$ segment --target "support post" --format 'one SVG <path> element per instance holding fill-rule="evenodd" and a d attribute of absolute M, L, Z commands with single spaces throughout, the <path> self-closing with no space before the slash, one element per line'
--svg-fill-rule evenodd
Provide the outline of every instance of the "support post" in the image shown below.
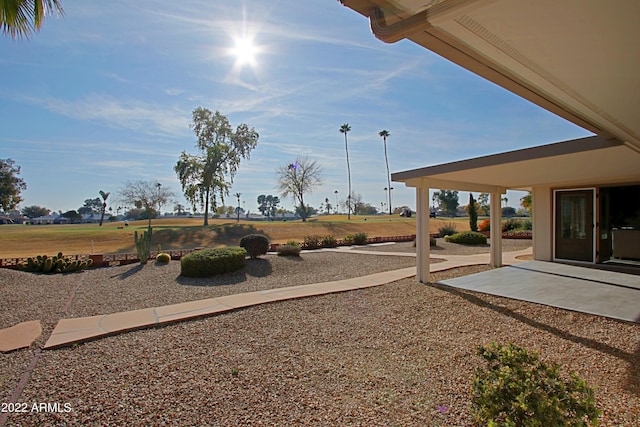
<path fill-rule="evenodd" d="M 417 275 L 418 280 L 422 283 L 428 283 L 430 270 L 430 251 L 429 238 L 430 234 L 429 197 L 429 185 L 425 186 L 420 186 L 416 188 L 416 249 Z"/>
<path fill-rule="evenodd" d="M 502 218 L 501 199 L 501 195 L 505 193 L 505 189 L 497 188 L 490 194 L 490 237 L 491 241 L 490 244 L 491 248 L 490 257 L 490 265 L 495 268 L 502 266 L 502 228 L 501 224 Z"/>

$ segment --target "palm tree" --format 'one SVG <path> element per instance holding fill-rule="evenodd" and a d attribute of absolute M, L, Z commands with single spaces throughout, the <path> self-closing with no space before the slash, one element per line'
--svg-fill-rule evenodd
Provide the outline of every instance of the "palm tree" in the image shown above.
<path fill-rule="evenodd" d="M 33 33 L 40 30 L 43 21 L 46 16 L 56 13 L 62 15 L 64 11 L 59 0 L 14 0 L 10 1 L 0 1 L 0 25 L 3 34 L 11 36 L 13 39 L 25 37 L 27 38 Z"/>
<path fill-rule="evenodd" d="M 392 213 L 391 194 L 390 175 L 387 151 L 387 144 L 386 146 L 387 137 L 391 134 L 387 130 L 383 130 L 379 132 L 379 136 L 383 138 L 384 150 L 385 160 L 386 164 L 387 178 L 388 184 L 387 188 L 389 189 L 388 194 L 388 201 L 389 212 L 390 216 Z"/>
<path fill-rule="evenodd" d="M 102 226 L 105 213 L 107 205 L 106 201 L 108 198 L 110 194 L 110 192 L 105 192 L 101 190 L 100 189 L 99 193 L 103 201 L 101 216 L 99 226 Z"/>
<path fill-rule="evenodd" d="M 239 192 L 234 194 L 237 199 L 237 203 L 238 203 L 236 210 L 237 214 L 237 222 L 239 222 L 240 212 L 240 206 L 241 198 L 240 200 L 242 193 L 239 193 Z"/>
<path fill-rule="evenodd" d="M 344 123 L 340 128 L 339 131 L 344 134 L 347 165 L 348 173 L 348 200 L 347 204 L 348 210 L 348 219 L 350 219 L 351 209 L 350 196 L 351 198 L 351 178 L 350 171 L 349 154 L 348 150 L 347 133 L 352 129 L 348 123 Z"/>

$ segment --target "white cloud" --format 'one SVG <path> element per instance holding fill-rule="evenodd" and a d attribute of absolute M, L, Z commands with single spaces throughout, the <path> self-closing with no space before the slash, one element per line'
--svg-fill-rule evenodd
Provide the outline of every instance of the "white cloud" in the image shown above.
<path fill-rule="evenodd" d="M 177 107 L 161 107 L 134 99 L 117 99 L 107 95 L 94 93 L 88 95 L 83 98 L 74 100 L 66 100 L 50 97 L 39 97 L 29 96 L 21 98 L 25 102 L 37 105 L 55 113 L 78 120 L 99 121 L 111 127 L 129 129 L 148 135 L 177 136 L 183 136 L 188 128 L 189 118 L 189 112 Z"/>

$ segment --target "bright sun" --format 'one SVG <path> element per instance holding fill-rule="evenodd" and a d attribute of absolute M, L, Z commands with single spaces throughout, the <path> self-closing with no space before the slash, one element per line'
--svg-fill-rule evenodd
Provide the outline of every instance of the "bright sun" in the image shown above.
<path fill-rule="evenodd" d="M 253 65 L 255 64 L 255 56 L 257 52 L 256 46 L 253 44 L 253 40 L 246 38 L 240 38 L 236 39 L 235 46 L 233 49 L 233 54 L 236 58 L 237 64 L 242 65 L 246 64 Z"/>

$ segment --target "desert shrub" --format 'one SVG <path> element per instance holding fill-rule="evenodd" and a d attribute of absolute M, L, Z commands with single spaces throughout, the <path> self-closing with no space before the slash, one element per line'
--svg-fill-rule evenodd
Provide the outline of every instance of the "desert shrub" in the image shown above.
<path fill-rule="evenodd" d="M 457 233 L 456 227 L 455 223 L 447 223 L 438 229 L 438 237 L 441 237 L 450 236 L 456 233 Z"/>
<path fill-rule="evenodd" d="M 170 254 L 166 253 L 159 253 L 156 257 L 156 261 L 162 263 L 169 263 L 171 259 L 171 258 Z"/>
<path fill-rule="evenodd" d="M 505 346 L 494 344 L 479 347 L 477 354 L 488 362 L 488 370 L 478 369 L 473 380 L 472 413 L 478 423 L 490 426 L 516 426 L 520 427 L 547 426 L 597 426 L 600 412 L 596 407 L 593 390 L 575 373 L 571 373 L 568 378 L 560 376 L 560 366 L 554 363 L 548 366 L 540 361 L 535 353 L 530 354 L 524 349 L 512 344 Z"/>
<path fill-rule="evenodd" d="M 348 245 L 353 245 L 354 243 L 354 235 L 350 234 L 348 234 L 344 237 L 343 242 L 343 244 Z"/>
<path fill-rule="evenodd" d="M 277 248 L 277 254 L 280 256 L 299 256 L 300 254 L 301 249 L 299 245 L 291 245 L 285 244 L 287 245 L 282 245 Z"/>
<path fill-rule="evenodd" d="M 445 241 L 453 243 L 464 244 L 471 244 L 469 245 L 478 244 L 487 244 L 487 238 L 484 234 L 477 232 L 473 232 L 469 231 L 465 232 L 456 233 L 450 236 L 445 236 Z"/>
<path fill-rule="evenodd" d="M 523 221 L 522 220 L 520 228 L 523 230 L 532 230 L 532 221 L 528 219 Z"/>
<path fill-rule="evenodd" d="M 251 234 L 241 238 L 239 246 L 245 249 L 247 253 L 251 258 L 251 259 L 255 259 L 262 255 L 266 254 L 269 248 L 269 239 L 265 236 L 261 234 Z"/>
<path fill-rule="evenodd" d="M 19 270 L 28 272 L 49 274 L 62 273 L 69 273 L 83 270 L 88 268 L 92 263 L 92 259 L 82 260 L 76 260 L 63 256 L 62 252 L 59 252 L 58 254 L 52 257 L 45 255 L 39 255 L 35 257 L 29 257 L 26 264 L 18 263 L 17 266 Z"/>
<path fill-rule="evenodd" d="M 368 237 L 366 233 L 362 232 L 360 232 L 353 235 L 353 244 L 358 245 L 365 245 L 367 242 Z"/>
<path fill-rule="evenodd" d="M 301 246 L 299 242 L 291 240 L 286 242 L 286 245 L 290 246 L 294 246 L 299 247 Z"/>
<path fill-rule="evenodd" d="M 484 219 L 478 226 L 478 231 L 482 232 L 486 232 L 490 231 L 490 220 L 488 219 Z"/>
<path fill-rule="evenodd" d="M 432 237 L 430 237 L 429 240 L 430 246 L 432 247 L 436 246 L 436 239 Z M 413 247 L 416 247 L 416 240 L 414 239 L 412 243 L 413 243 Z"/>
<path fill-rule="evenodd" d="M 502 232 L 505 232 L 518 229 L 521 228 L 522 222 L 516 219 L 509 219 L 507 220 L 502 222 Z"/>
<path fill-rule="evenodd" d="M 238 247 L 229 247 L 227 248 L 203 249 L 188 254 L 181 258 L 181 275 L 188 277 L 207 277 L 219 274 L 236 271 L 244 267 L 247 252 L 244 248 Z"/>
<path fill-rule="evenodd" d="M 309 235 L 311 236 L 306 236 L 304 237 L 303 246 L 305 249 L 317 249 L 321 247 L 321 243 L 322 239 L 320 236 L 314 235 Z"/>
<path fill-rule="evenodd" d="M 323 248 L 324 247 L 329 248 L 334 248 L 338 246 L 338 243 L 336 238 L 330 235 L 326 236 L 324 236 L 321 243 Z"/>

